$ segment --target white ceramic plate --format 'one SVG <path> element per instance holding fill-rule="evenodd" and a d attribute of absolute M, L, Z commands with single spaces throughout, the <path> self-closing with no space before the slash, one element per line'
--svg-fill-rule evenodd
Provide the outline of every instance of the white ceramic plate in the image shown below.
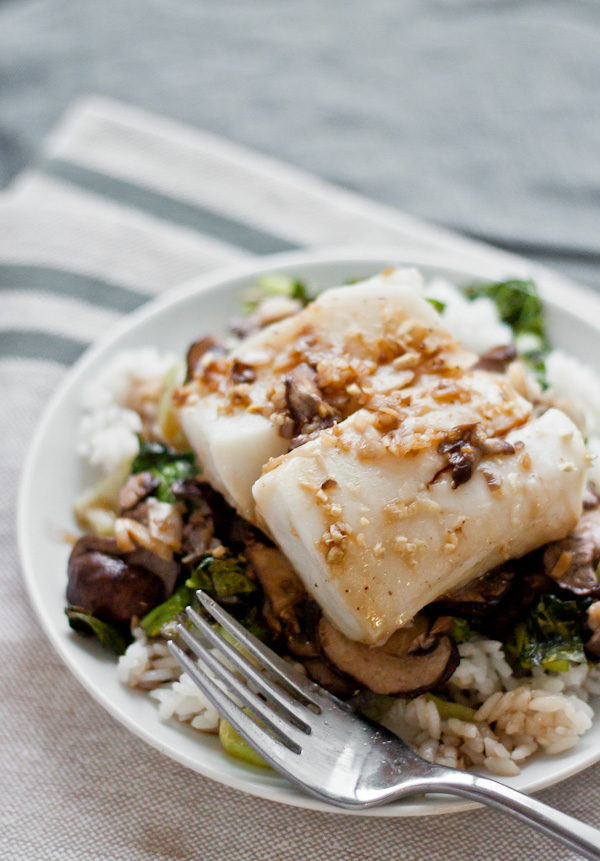
<path fill-rule="evenodd" d="M 353 253 L 346 251 L 303 252 L 265 258 L 198 278 L 127 317 L 84 355 L 70 371 L 48 407 L 35 434 L 22 479 L 18 515 L 18 535 L 25 580 L 34 607 L 49 638 L 68 667 L 97 701 L 135 734 L 175 760 L 211 778 L 254 795 L 301 807 L 342 812 L 301 792 L 274 772 L 247 766 L 225 755 L 215 737 L 203 735 L 178 722 L 160 723 L 155 704 L 147 695 L 124 688 L 117 680 L 114 659 L 94 643 L 73 634 L 68 627 L 63 609 L 69 548 L 56 537 L 59 530 L 74 529 L 72 502 L 79 491 L 91 481 L 75 452 L 76 437 L 82 388 L 116 350 L 151 345 L 184 353 L 190 341 L 203 332 L 222 331 L 238 306 L 238 295 L 264 273 L 277 271 L 294 275 L 316 290 L 373 274 L 391 264 L 415 264 L 425 276 L 442 275 L 459 284 L 475 280 L 529 275 L 529 267 L 524 263 L 507 270 L 496 263 L 468 264 L 420 253 L 410 257 L 392 251 L 372 250 Z M 597 347 L 600 334 L 600 298 L 550 274 L 537 281 L 546 302 L 551 341 L 600 369 Z M 560 781 L 600 759 L 600 717 L 575 749 L 559 757 L 540 757 L 507 783 L 527 793 Z M 426 815 L 465 809 L 469 804 L 431 798 L 369 810 L 366 815 L 377 816 Z"/>

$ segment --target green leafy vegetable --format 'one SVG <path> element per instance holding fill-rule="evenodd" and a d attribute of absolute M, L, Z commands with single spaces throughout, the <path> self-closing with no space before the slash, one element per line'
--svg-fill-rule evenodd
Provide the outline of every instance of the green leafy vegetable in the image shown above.
<path fill-rule="evenodd" d="M 245 575 L 243 565 L 237 557 L 216 558 L 208 554 L 192 571 L 189 577 L 168 599 L 149 612 L 140 623 L 146 635 L 152 637 L 160 635 L 166 625 L 176 620 L 193 600 L 197 589 L 202 589 L 217 600 L 242 595 L 251 595 L 257 592 L 257 585 Z M 257 610 L 252 614 L 252 608 L 245 619 L 240 620 L 242 624 L 258 636 L 264 635 L 264 626 Z"/>
<path fill-rule="evenodd" d="M 175 501 L 171 488 L 174 482 L 180 479 L 186 479 L 197 475 L 199 471 L 194 462 L 194 456 L 193 452 L 179 453 L 158 442 L 140 441 L 140 449 L 132 463 L 131 470 L 132 474 L 148 471 L 158 479 L 159 485 L 155 494 L 160 501 L 171 503 Z"/>
<path fill-rule="evenodd" d="M 263 618 L 262 614 L 257 606 L 253 606 L 249 611 L 244 618 L 239 621 L 247 630 L 260 640 L 267 643 L 271 637 L 269 629 Z"/>
<path fill-rule="evenodd" d="M 76 607 L 66 607 L 65 613 L 69 621 L 69 624 L 72 629 L 85 636 L 95 636 L 106 647 L 110 649 L 118 655 L 122 655 L 125 651 L 127 647 L 127 641 L 123 635 L 113 626 L 98 619 L 88 612 Z"/>
<path fill-rule="evenodd" d="M 358 712 L 373 721 L 380 722 L 385 716 L 396 700 L 392 697 L 384 695 L 374 694 L 363 690 L 353 701 L 354 705 Z"/>
<path fill-rule="evenodd" d="M 541 385 L 545 387 L 547 383 L 546 379 L 545 358 L 549 345 L 545 330 L 545 318 L 543 304 L 537 293 L 536 284 L 531 280 L 510 279 L 506 281 L 484 284 L 469 285 L 465 291 L 468 298 L 473 299 L 483 296 L 490 298 L 495 302 L 501 320 L 510 326 L 514 334 L 518 352 Z"/>
<path fill-rule="evenodd" d="M 453 619 L 450 631 L 450 634 L 456 643 L 459 644 L 468 640 L 472 637 L 474 633 L 469 623 L 465 618 L 457 617 Z"/>
<path fill-rule="evenodd" d="M 185 609 L 191 602 L 194 596 L 194 590 L 184 585 L 180 587 L 165 601 L 158 605 L 145 616 L 141 621 L 140 625 L 147 636 L 152 637 L 159 636 L 167 624 L 173 622 Z"/>
<path fill-rule="evenodd" d="M 562 599 L 548 593 L 542 597 L 525 622 L 517 624 L 505 646 L 506 651 L 516 668 L 523 670 L 539 667 L 549 670 L 558 671 L 568 670 L 570 662 L 581 663 L 586 660 L 580 632 L 580 609 L 575 601 Z"/>
<path fill-rule="evenodd" d="M 547 346 L 543 305 L 537 293 L 535 283 L 531 280 L 524 280 L 512 279 L 506 281 L 468 286 L 465 291 L 468 298 L 472 299 L 484 296 L 491 298 L 496 304 L 501 319 L 511 327 L 516 336 L 524 333 L 533 334 L 539 337 L 541 346 Z"/>
<path fill-rule="evenodd" d="M 458 703 L 445 700 L 430 693 L 426 693 L 426 698 L 434 703 L 442 720 L 446 720 L 452 718 L 456 718 L 465 721 L 473 721 L 476 713 L 475 709 L 469 707 Z"/>
<path fill-rule="evenodd" d="M 249 595 L 257 591 L 257 584 L 244 573 L 244 566 L 238 557 L 222 557 L 218 558 L 208 555 L 200 562 L 186 582 L 186 586 L 194 589 L 202 589 L 217 599 L 229 598 L 238 595 Z"/>
<path fill-rule="evenodd" d="M 446 303 L 432 297 L 426 297 L 426 301 L 428 301 L 435 309 L 438 313 L 442 313 L 446 307 Z"/>
<path fill-rule="evenodd" d="M 242 309 L 245 314 L 250 314 L 254 312 L 262 300 L 269 296 L 283 296 L 300 302 L 303 307 L 309 304 L 313 299 L 309 294 L 305 284 L 288 276 L 277 274 L 270 274 L 260 279 L 256 285 L 244 293 Z"/>
<path fill-rule="evenodd" d="M 219 739 L 225 751 L 232 756 L 242 760 L 252 765 L 268 768 L 270 767 L 255 750 L 243 739 L 229 722 L 222 718 L 219 723 Z"/>

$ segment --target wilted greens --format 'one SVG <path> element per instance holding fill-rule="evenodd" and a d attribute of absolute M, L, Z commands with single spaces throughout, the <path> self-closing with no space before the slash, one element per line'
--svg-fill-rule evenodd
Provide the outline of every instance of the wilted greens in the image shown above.
<path fill-rule="evenodd" d="M 270 274 L 260 279 L 257 284 L 246 291 L 243 298 L 242 309 L 244 314 L 251 314 L 256 310 L 261 301 L 270 296 L 281 296 L 299 301 L 303 307 L 309 304 L 313 298 L 309 295 L 306 285 L 302 282 L 282 274 Z"/>
<path fill-rule="evenodd" d="M 194 569 L 186 582 L 186 586 L 194 590 L 202 589 L 217 600 L 232 597 L 238 595 L 248 595 L 257 591 L 257 584 L 245 574 L 243 562 L 237 557 L 223 557 L 217 558 L 211 555 L 206 555 Z"/>
<path fill-rule="evenodd" d="M 470 285 L 464 289 L 468 298 L 473 299 L 484 296 L 493 300 L 496 305 L 502 321 L 510 326 L 515 336 L 519 353 L 541 384 L 546 385 L 544 360 L 549 347 L 545 329 L 545 318 L 543 304 L 537 293 L 536 283 L 530 280 L 511 279 L 500 282 Z M 519 339 L 523 346 L 519 347 Z"/>
<path fill-rule="evenodd" d="M 91 614 L 79 608 L 73 607 L 66 607 L 65 612 L 68 619 L 70 627 L 78 633 L 88 636 L 95 636 L 103 645 L 111 650 L 118 655 L 122 655 L 126 650 L 128 642 L 122 634 L 113 626 L 95 617 Z"/>
<path fill-rule="evenodd" d="M 473 721 L 476 710 L 470 707 L 454 702 L 443 699 L 430 693 L 426 693 L 426 699 L 433 702 L 442 720 L 453 718 L 465 721 Z"/>
<path fill-rule="evenodd" d="M 525 671 L 537 667 L 555 671 L 568 671 L 571 662 L 581 663 L 586 661 L 580 630 L 581 611 L 576 601 L 563 599 L 551 594 L 545 594 L 534 607 L 526 621 L 517 624 L 505 645 L 506 652 L 516 669 Z"/>
<path fill-rule="evenodd" d="M 495 303 L 502 321 L 511 327 L 515 335 L 528 334 L 538 335 L 540 342 L 540 346 L 547 346 L 543 305 L 538 295 L 535 283 L 531 280 L 510 279 L 506 281 L 484 284 L 469 285 L 465 290 L 467 297 L 472 299 L 484 296 L 492 299 Z"/>
<path fill-rule="evenodd" d="M 177 589 L 168 599 L 151 610 L 142 620 L 140 624 L 145 634 L 150 637 L 155 637 L 160 635 L 166 625 L 177 619 L 191 602 L 194 596 L 194 590 L 184 585 Z"/>
<path fill-rule="evenodd" d="M 457 617 L 453 619 L 450 630 L 450 634 L 457 644 L 463 643 L 471 638 L 475 632 L 472 629 L 469 623 L 465 618 Z"/>
<path fill-rule="evenodd" d="M 193 567 L 184 583 L 164 602 L 148 613 L 141 622 L 141 627 L 148 636 L 158 636 L 166 625 L 176 620 L 193 601 L 196 590 L 201 589 L 218 601 L 228 602 L 229 610 L 233 609 L 229 602 L 239 599 L 241 614 L 240 623 L 262 640 L 266 638 L 267 630 L 255 602 L 261 599 L 257 584 L 245 572 L 244 562 L 238 557 L 226 556 L 217 558 L 208 553 L 200 562 Z"/>
<path fill-rule="evenodd" d="M 230 723 L 222 718 L 219 723 L 219 739 L 225 751 L 232 756 L 253 765 L 268 768 L 270 767 L 255 750 L 244 740 Z"/>
<path fill-rule="evenodd" d="M 194 462 L 194 456 L 193 452 L 179 453 L 158 442 L 140 441 L 139 451 L 132 463 L 131 470 L 132 474 L 148 471 L 159 480 L 159 484 L 155 495 L 160 501 L 171 503 L 175 501 L 171 488 L 175 480 L 193 478 L 199 471 Z"/>
<path fill-rule="evenodd" d="M 382 721 L 389 710 L 397 700 L 393 697 L 385 695 L 371 693 L 367 691 L 363 691 L 353 700 L 353 704 L 359 713 L 373 721 L 378 722 Z"/>

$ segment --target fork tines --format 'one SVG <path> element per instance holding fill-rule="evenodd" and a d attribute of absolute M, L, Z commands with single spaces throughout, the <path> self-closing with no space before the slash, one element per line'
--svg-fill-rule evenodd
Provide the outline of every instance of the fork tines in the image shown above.
<path fill-rule="evenodd" d="M 275 654 L 227 613 L 201 589 L 196 593 L 200 603 L 210 617 L 221 626 L 222 633 L 190 606 L 185 613 L 192 624 L 191 628 L 178 624 L 177 631 L 179 638 L 198 659 L 203 669 L 181 648 L 171 640 L 168 645 L 173 656 L 224 718 L 228 720 L 248 743 L 257 749 L 270 764 L 278 765 L 282 753 L 281 744 L 294 754 L 301 754 L 302 740 L 312 732 L 308 718 L 320 712 L 319 700 L 324 693 L 291 664 Z M 226 639 L 227 633 L 236 641 L 237 645 Z M 216 650 L 222 654 L 226 662 L 219 658 Z M 202 640 L 214 648 L 209 650 Z"/>

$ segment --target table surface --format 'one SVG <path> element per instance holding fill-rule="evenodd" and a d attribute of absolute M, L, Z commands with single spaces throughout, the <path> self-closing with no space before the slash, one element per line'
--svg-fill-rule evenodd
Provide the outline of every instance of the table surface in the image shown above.
<path fill-rule="evenodd" d="M 600 11 L 595 3 L 456 0 L 452 3 L 411 0 L 282 3 L 275 0 L 169 0 L 103 0 L 0 0 L 0 187 L 35 160 L 41 141 L 75 97 L 91 92 L 116 97 L 239 141 L 399 208 L 539 259 L 600 289 L 600 235 L 597 210 L 600 197 Z M 114 723 L 67 676 L 30 614 L 19 581 L 0 578 L 0 598 L 20 607 L 3 634 L 17 649 L 10 676 L 28 683 L 0 696 L 0 708 L 18 709 L 24 715 L 19 735 L 8 740 L 7 792 L 0 808 L 0 858 L 253 859 L 430 858 L 568 858 L 570 854 L 486 810 L 437 820 L 376 821 L 289 810 L 217 786 L 160 757 Z M 63 374 L 60 367 L 42 364 L 33 389 L 15 385 L 15 365 L 0 365 L 0 391 L 11 389 L 14 402 L 2 418 L 3 459 L 8 485 L 0 500 L 0 544 L 3 570 L 16 570 L 13 508 L 19 469 L 42 403 Z M 540 796 L 572 814 L 598 823 L 596 798 L 577 790 L 577 778 Z M 45 665 L 62 681 L 44 706 L 49 720 L 41 719 L 35 684 Z M 44 779 L 36 782 L 36 767 L 44 761 Z M 36 799 L 36 822 L 31 820 L 32 796 Z M 26 653 L 17 648 L 25 638 L 30 643 Z M 82 737 L 92 749 L 77 746 Z"/>
<path fill-rule="evenodd" d="M 600 195 L 600 10 L 594 0 L 531 0 L 525 4 L 507 0 L 394 0 L 282 3 L 277 0 L 171 0 L 167 5 L 161 0 L 0 0 L 0 186 L 35 157 L 40 141 L 75 97 L 92 91 L 119 98 L 227 136 L 408 211 L 551 263 L 600 288 L 600 233 L 597 214 Z"/>

